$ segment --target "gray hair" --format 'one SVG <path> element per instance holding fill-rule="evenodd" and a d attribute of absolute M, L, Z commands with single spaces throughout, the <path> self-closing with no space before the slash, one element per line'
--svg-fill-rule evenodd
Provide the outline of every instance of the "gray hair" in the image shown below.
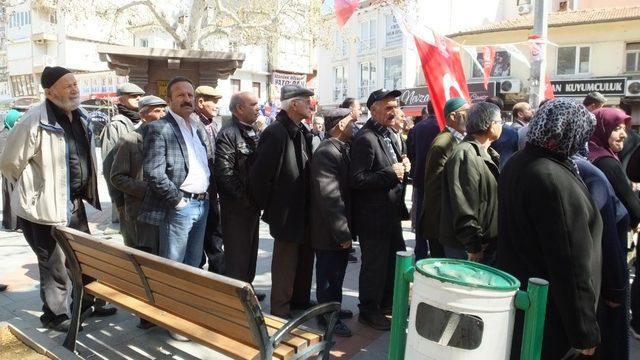
<path fill-rule="evenodd" d="M 467 133 L 472 135 L 486 132 L 490 128 L 496 117 L 500 118 L 500 108 L 494 104 L 486 102 L 481 102 L 474 105 L 468 110 L 466 124 Z"/>
<path fill-rule="evenodd" d="M 238 106 L 243 105 L 244 105 L 244 101 L 241 95 L 244 93 L 240 92 L 232 95 L 230 99 L 229 106 L 229 110 L 232 114 L 235 111 Z"/>
<path fill-rule="evenodd" d="M 281 101 L 281 109 L 287 111 L 288 111 L 290 107 L 292 102 L 295 100 L 304 100 L 308 98 L 308 95 L 307 97 L 303 96 L 298 96 L 300 97 L 296 97 L 284 100 Z"/>
<path fill-rule="evenodd" d="M 313 119 L 313 123 L 316 124 L 324 124 L 325 122 L 325 121 L 324 117 L 316 115 Z"/>

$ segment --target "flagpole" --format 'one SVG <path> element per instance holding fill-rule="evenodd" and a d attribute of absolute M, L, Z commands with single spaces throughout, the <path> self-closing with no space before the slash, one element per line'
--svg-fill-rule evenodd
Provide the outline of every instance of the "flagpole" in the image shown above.
<path fill-rule="evenodd" d="M 540 43 L 539 44 L 540 55 L 532 59 L 530 73 L 530 92 L 529 103 L 534 108 L 538 108 L 540 102 L 544 97 L 544 91 L 546 71 L 546 63 L 548 26 L 548 18 L 549 0 L 535 0 L 534 24 L 533 35 L 545 41 Z"/>

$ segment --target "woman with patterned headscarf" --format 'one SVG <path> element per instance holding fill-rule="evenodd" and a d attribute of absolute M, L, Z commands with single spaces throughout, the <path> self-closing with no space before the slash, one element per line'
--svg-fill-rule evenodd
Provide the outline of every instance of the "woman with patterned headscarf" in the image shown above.
<path fill-rule="evenodd" d="M 516 276 L 524 287 L 531 276 L 549 280 L 549 296 L 542 349 L 542 359 L 559 359 L 567 355 L 592 355 L 600 342 L 600 332 L 596 316 L 596 307 L 600 291 L 601 273 L 601 249 L 602 221 L 598 210 L 588 190 L 578 175 L 575 164 L 571 159 L 587 141 L 593 131 L 594 119 L 584 106 L 567 99 L 557 99 L 545 103 L 535 115 L 530 124 L 525 148 L 511 157 L 501 174 L 499 192 L 499 234 L 497 260 L 500 268 Z M 512 348 L 512 358 L 519 358 L 523 315 L 517 313 Z"/>

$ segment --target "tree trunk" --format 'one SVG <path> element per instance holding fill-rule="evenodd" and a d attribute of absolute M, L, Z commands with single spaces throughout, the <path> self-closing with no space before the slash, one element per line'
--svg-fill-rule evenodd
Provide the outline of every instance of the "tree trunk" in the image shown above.
<path fill-rule="evenodd" d="M 193 0 L 189 18 L 189 24 L 187 30 L 186 37 L 184 43 L 186 48 L 190 50 L 198 50 L 199 41 L 200 34 L 201 32 L 203 19 L 206 11 L 207 4 L 207 0 Z"/>

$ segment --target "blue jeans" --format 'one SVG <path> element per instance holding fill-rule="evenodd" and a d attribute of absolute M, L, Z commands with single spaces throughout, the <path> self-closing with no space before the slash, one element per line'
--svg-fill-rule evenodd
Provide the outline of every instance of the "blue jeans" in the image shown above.
<path fill-rule="evenodd" d="M 209 207 L 209 200 L 197 200 L 185 198 L 187 205 L 180 210 L 172 209 L 168 212 L 166 219 L 166 223 L 159 226 L 159 252 L 160 256 L 195 267 L 199 267 L 203 254 L 203 247 L 207 216 Z"/>

